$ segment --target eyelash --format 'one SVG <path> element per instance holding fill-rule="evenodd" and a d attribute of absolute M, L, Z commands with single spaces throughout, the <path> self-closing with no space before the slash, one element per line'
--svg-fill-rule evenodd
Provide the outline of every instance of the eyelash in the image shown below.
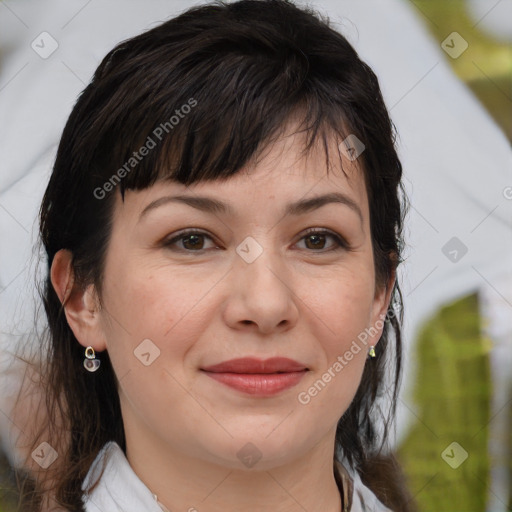
<path fill-rule="evenodd" d="M 320 253 L 324 253 L 333 251 L 344 250 L 349 251 L 351 246 L 340 236 L 330 231 L 313 228 L 308 228 L 299 241 L 313 234 L 318 235 L 327 235 L 334 239 L 336 246 L 333 248 L 315 251 L 316 250 L 310 250 L 307 252 Z M 167 248 L 181 252 L 195 253 L 202 253 L 210 249 L 189 250 L 180 248 L 171 248 L 175 243 L 188 236 L 193 235 L 201 235 L 214 241 L 211 236 L 204 232 L 193 229 L 189 229 L 182 232 L 178 235 L 169 240 L 163 242 L 163 245 Z"/>

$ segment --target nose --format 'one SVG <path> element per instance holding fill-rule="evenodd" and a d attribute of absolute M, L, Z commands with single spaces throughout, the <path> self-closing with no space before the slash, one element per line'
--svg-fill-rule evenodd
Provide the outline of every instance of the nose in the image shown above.
<path fill-rule="evenodd" d="M 291 329 L 297 322 L 299 316 L 298 303 L 299 299 L 294 292 L 294 285 L 292 272 L 278 254 L 268 249 L 263 249 L 260 255 L 252 261 L 241 252 L 242 256 L 236 256 L 233 265 L 227 284 L 229 288 L 226 306 L 223 312 L 226 324 L 235 329 L 253 330 L 266 335 Z"/>

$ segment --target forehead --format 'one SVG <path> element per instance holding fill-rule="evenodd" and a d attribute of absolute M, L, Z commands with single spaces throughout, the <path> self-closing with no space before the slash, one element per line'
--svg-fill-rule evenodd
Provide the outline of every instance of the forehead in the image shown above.
<path fill-rule="evenodd" d="M 368 217 L 368 203 L 362 164 L 359 159 L 351 160 L 347 157 L 342 141 L 333 135 L 326 137 L 325 142 L 319 136 L 309 151 L 304 152 L 306 132 L 297 132 L 296 126 L 291 125 L 275 141 L 267 146 L 235 174 L 227 178 L 196 182 L 188 186 L 169 180 L 160 180 L 150 187 L 141 191 L 126 190 L 124 203 L 117 194 L 117 212 L 125 216 L 140 216 L 151 201 L 169 194 L 197 195 L 215 197 L 228 205 L 228 211 L 223 213 L 236 215 L 245 209 L 255 205 L 261 206 L 265 201 L 276 203 L 292 203 L 302 199 L 330 193 L 339 193 L 358 205 L 363 219 Z"/>

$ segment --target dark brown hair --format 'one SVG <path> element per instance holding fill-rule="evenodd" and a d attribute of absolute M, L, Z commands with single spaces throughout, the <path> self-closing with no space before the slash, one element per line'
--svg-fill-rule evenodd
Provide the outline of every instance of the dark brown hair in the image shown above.
<path fill-rule="evenodd" d="M 41 378 L 46 394 L 47 416 L 45 440 L 61 449 L 59 462 L 40 484 L 40 490 L 51 490 L 58 504 L 72 511 L 83 511 L 81 484 L 95 456 L 107 441 L 114 440 L 125 450 L 125 438 L 115 375 L 107 352 L 100 353 L 101 370 L 91 374 L 83 368 L 84 350 L 73 335 L 48 274 L 57 250 L 71 250 L 76 281 L 81 287 L 94 282 L 101 295 L 102 272 L 109 240 L 115 194 L 147 188 L 159 180 L 172 180 L 186 185 L 201 181 L 228 179 L 275 141 L 290 118 L 300 115 L 302 131 L 306 134 L 305 155 L 317 140 L 323 141 L 328 169 L 331 161 L 327 141 L 334 136 L 341 141 L 352 133 L 366 146 L 358 161 L 363 171 L 369 202 L 371 231 L 377 284 L 384 285 L 400 263 L 405 199 L 401 182 L 402 168 L 395 149 L 396 131 L 385 107 L 377 77 L 342 35 L 331 28 L 329 20 L 309 8 L 300 8 L 286 0 L 243 0 L 230 3 L 219 2 L 194 8 L 116 46 L 101 62 L 92 80 L 79 97 L 63 131 L 53 171 L 40 209 L 40 232 L 48 260 L 43 295 L 48 324 Z M 372 461 L 380 460 L 394 414 L 401 372 L 401 340 L 402 300 L 399 286 L 396 282 L 376 359 L 367 361 L 357 394 L 337 425 L 335 458 L 344 456 L 386 505 L 408 511 L 406 490 L 394 484 L 388 487 L 372 477 Z M 391 404 L 386 414 L 380 415 L 375 405 L 378 398 L 387 393 Z M 141 147 L 155 146 L 141 159 L 133 156 Z M 390 481 L 399 474 L 390 470 Z"/>

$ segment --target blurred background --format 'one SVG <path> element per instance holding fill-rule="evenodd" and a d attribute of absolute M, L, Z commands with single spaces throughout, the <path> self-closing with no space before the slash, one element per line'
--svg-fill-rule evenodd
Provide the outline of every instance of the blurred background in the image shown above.
<path fill-rule="evenodd" d="M 512 512 L 512 254 L 509 250 L 512 239 L 512 171 L 510 155 L 512 134 L 512 2 L 508 0 L 411 0 L 340 2 L 327 0 L 314 2 L 348 30 L 347 36 L 377 73 L 391 114 L 401 135 L 399 143 L 412 201 L 410 252 L 404 276 L 406 366 L 394 450 L 402 464 L 420 512 Z M 7 244 L 19 235 L 27 239 L 33 225 L 37 193 L 24 184 L 12 195 L 23 174 L 12 156 L 11 125 L 2 121 L 0 141 L 0 258 L 0 307 L 5 320 L 18 272 Z M 27 1 L 1 0 L 0 5 L 0 113 L 8 121 L 24 114 L 21 106 L 4 99 L 18 88 L 24 101 L 34 96 L 34 82 L 23 75 L 37 65 L 19 58 L 17 66 L 6 66 L 7 56 L 16 55 L 16 45 L 27 47 L 41 30 L 27 31 L 33 21 Z M 74 80 L 73 91 L 51 129 L 58 134 L 77 94 L 87 83 L 90 73 L 106 51 L 125 36 L 122 27 L 130 17 L 130 8 L 138 2 L 126 2 L 127 8 L 105 40 L 103 49 L 95 48 L 82 70 L 68 58 L 71 53 L 80 54 L 84 49 L 74 40 L 65 55 L 61 38 L 61 54 L 41 58 L 59 67 L 59 80 Z M 18 496 L 6 427 L 0 430 L 0 512 L 15 512 Z M 96 1 L 69 2 L 62 31 L 79 32 L 79 25 Z M 0 355 L 14 331 L 3 322 Z M 9 425 L 8 405 L 0 400 L 0 424 Z M 25 218 L 18 208 L 22 196 L 34 203 Z M 134 34 L 153 25 L 141 22 L 129 28 Z M 109 30 L 105 20 L 97 19 L 98 34 Z M 473 172 L 463 159 L 478 154 Z M 461 234 L 462 219 L 470 218 L 471 231 L 464 223 L 465 239 Z M 41 172 L 35 188 L 39 191 L 47 176 Z M 34 117 L 47 115 L 31 106 Z M 37 129 L 54 122 L 46 117 Z M 356 28 L 342 19 L 345 12 Z M 439 70 L 445 73 L 426 83 Z M 159 17 L 147 16 L 154 24 Z M 430 115 L 430 126 L 422 123 Z M 18 142 L 26 136 L 17 132 Z M 432 194 L 433 182 L 439 195 Z"/>
<path fill-rule="evenodd" d="M 509 278 L 504 284 L 504 294 L 488 288 L 470 294 L 442 307 L 426 322 L 419 335 L 416 350 L 418 363 L 413 395 L 417 421 L 397 450 L 421 511 L 512 511 L 512 368 L 510 364 L 512 351 L 512 282 Z M 455 28 L 467 40 L 468 50 L 456 58 L 446 58 L 456 74 L 469 88 L 512 142 L 512 4 L 504 5 L 497 1 L 435 0 L 415 0 L 408 3 L 419 13 L 425 25 L 436 40 L 443 41 Z M 441 455 L 448 464 L 439 464 L 440 451 L 446 446 Z M 499 364 L 499 357 L 504 357 L 504 367 Z"/>

